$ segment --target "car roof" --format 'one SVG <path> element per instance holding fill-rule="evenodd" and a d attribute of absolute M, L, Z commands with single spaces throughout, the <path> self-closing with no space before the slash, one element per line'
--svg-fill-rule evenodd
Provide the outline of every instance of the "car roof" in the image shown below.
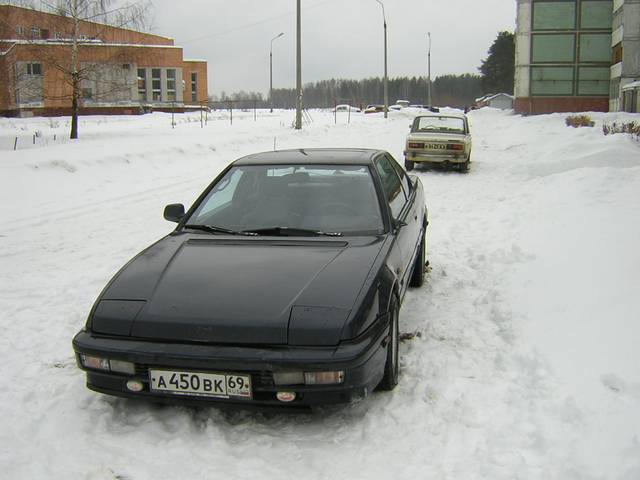
<path fill-rule="evenodd" d="M 434 113 L 422 115 L 417 116 L 416 118 L 429 117 L 447 117 L 463 119 L 467 119 L 467 116 L 463 114 L 459 113 L 435 113 L 434 111 Z"/>
<path fill-rule="evenodd" d="M 296 149 L 272 151 L 253 154 L 243 157 L 233 162 L 233 165 L 278 165 L 301 164 L 320 164 L 361 165 L 370 165 L 375 157 L 381 153 L 385 153 L 381 150 L 371 149 L 343 148 L 314 148 L 310 149 Z"/>

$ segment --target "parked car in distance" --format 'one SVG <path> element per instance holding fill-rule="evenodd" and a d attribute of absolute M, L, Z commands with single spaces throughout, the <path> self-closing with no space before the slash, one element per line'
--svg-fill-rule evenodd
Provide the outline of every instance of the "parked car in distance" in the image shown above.
<path fill-rule="evenodd" d="M 409 171 L 413 169 L 416 163 L 429 164 L 439 164 L 445 166 L 452 166 L 462 171 L 467 171 L 471 160 L 472 139 L 466 115 L 453 113 L 449 114 L 430 114 L 416 117 L 410 127 L 411 129 L 406 139 L 406 145 L 404 153 L 405 159 L 405 168 Z"/>
<path fill-rule="evenodd" d="M 94 304 L 84 328 L 72 339 L 78 365 L 85 372 L 88 389 L 117 396 L 189 403 L 228 402 L 244 404 L 301 406 L 345 402 L 368 395 L 373 389 L 391 390 L 397 385 L 399 369 L 399 310 L 408 286 L 421 286 L 425 275 L 427 211 L 422 184 L 416 176 L 408 176 L 388 152 L 377 150 L 355 149 L 303 149 L 249 155 L 228 165 L 186 212 L 182 204 L 167 205 L 163 217 L 178 224 L 174 231 L 138 254 L 111 279 Z"/>
<path fill-rule="evenodd" d="M 439 107 L 432 106 L 421 104 L 411 104 L 413 105 L 409 105 L 409 107 L 416 108 L 425 109 L 430 111 L 434 113 L 439 113 L 440 111 Z"/>
<path fill-rule="evenodd" d="M 410 103 L 408 100 L 396 100 L 396 105 L 400 107 L 400 108 L 404 108 L 409 107 Z"/>
<path fill-rule="evenodd" d="M 364 111 L 365 114 L 372 113 L 384 112 L 385 107 L 383 106 L 385 105 L 379 105 L 375 104 L 377 105 L 367 105 L 367 106 Z"/>
<path fill-rule="evenodd" d="M 335 106 L 334 111 L 335 112 L 360 112 L 360 108 L 351 106 L 347 104 L 340 104 Z"/>

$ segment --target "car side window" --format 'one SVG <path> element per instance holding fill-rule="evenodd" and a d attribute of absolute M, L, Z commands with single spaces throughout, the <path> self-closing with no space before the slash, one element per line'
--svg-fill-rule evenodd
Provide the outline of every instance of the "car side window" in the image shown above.
<path fill-rule="evenodd" d="M 404 193 L 400 179 L 391 163 L 386 157 L 382 156 L 377 158 L 375 161 L 376 170 L 380 176 L 385 196 L 390 206 L 393 217 L 398 218 L 407 200 Z"/>
<path fill-rule="evenodd" d="M 408 199 L 411 195 L 412 185 L 406 173 L 394 159 L 389 156 L 385 156 L 391 164 L 398 175 L 400 177 L 404 192 Z"/>

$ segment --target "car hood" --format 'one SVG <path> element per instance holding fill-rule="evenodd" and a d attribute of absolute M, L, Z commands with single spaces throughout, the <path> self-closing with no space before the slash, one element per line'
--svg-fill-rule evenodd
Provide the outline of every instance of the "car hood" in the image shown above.
<path fill-rule="evenodd" d="M 302 313 L 297 323 L 320 316 L 330 316 L 329 322 L 338 338 L 367 275 L 382 245 L 381 238 L 373 237 L 344 240 L 311 240 L 223 237 L 182 233 L 169 236 L 142 252 L 121 270 L 104 291 L 93 312 L 91 329 L 95 332 L 161 340 L 248 344 L 287 344 L 289 339 L 288 329 L 293 306 Z"/>

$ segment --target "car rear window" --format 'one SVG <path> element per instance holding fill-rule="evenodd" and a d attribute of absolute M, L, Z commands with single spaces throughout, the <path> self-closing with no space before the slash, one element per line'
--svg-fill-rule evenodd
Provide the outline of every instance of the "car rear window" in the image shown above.
<path fill-rule="evenodd" d="M 444 116 L 429 116 L 427 117 L 420 117 L 416 118 L 412 130 L 415 132 L 428 132 L 451 133 L 465 133 L 465 126 L 463 118 Z"/>

